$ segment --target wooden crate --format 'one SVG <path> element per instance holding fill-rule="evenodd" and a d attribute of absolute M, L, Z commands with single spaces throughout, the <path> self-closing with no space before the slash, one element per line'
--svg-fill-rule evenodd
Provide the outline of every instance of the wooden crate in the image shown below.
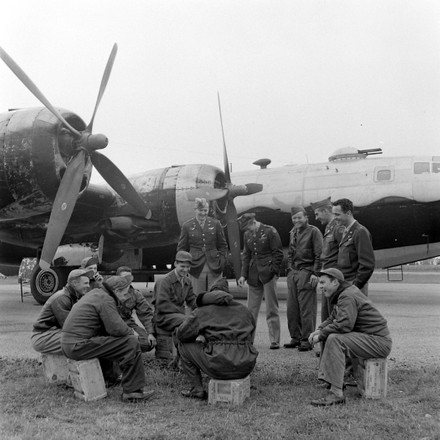
<path fill-rule="evenodd" d="M 374 359 L 360 360 L 357 367 L 357 373 L 358 391 L 364 398 L 375 399 L 385 398 L 387 393 L 387 358 L 372 358 Z"/>
<path fill-rule="evenodd" d="M 48 354 L 43 353 L 41 356 L 41 360 L 44 374 L 46 378 L 49 383 L 53 383 L 58 385 L 65 384 L 69 386 L 70 382 L 69 371 L 67 363 L 67 359 L 64 355 Z"/>
<path fill-rule="evenodd" d="M 81 361 L 75 361 L 71 359 L 67 360 L 72 385 L 75 397 L 76 397 L 85 401 L 93 401 L 101 399 L 107 396 L 107 392 L 104 379 L 98 359 L 93 359 Z"/>
<path fill-rule="evenodd" d="M 236 405 L 242 405 L 246 398 L 250 397 L 250 376 L 245 377 L 247 378 L 232 380 L 219 380 L 211 379 L 209 383 L 208 404 L 214 404 L 218 402 L 227 402 Z"/>

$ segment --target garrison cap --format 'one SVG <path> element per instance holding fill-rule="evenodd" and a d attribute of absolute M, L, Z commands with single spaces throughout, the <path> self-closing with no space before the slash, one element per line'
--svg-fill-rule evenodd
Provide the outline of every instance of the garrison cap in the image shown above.
<path fill-rule="evenodd" d="M 311 203 L 311 207 L 313 210 L 314 212 L 316 209 L 323 208 L 330 208 L 331 210 L 332 206 L 331 197 L 329 197 L 325 199 L 317 202 Z"/>
<path fill-rule="evenodd" d="M 91 269 L 87 270 L 83 268 L 79 268 L 81 269 L 75 269 L 73 270 L 69 273 L 67 281 L 69 282 L 73 280 L 77 279 L 83 276 L 84 276 L 90 279 L 91 278 L 93 277 L 94 273 L 95 272 Z"/>
<path fill-rule="evenodd" d="M 291 208 L 291 216 L 292 216 L 300 212 L 303 212 L 305 216 L 306 214 L 306 212 L 303 206 L 295 206 Z"/>
<path fill-rule="evenodd" d="M 82 268 L 86 268 L 92 265 L 98 265 L 99 263 L 98 259 L 95 257 L 85 257 L 81 262 L 81 266 Z"/>
<path fill-rule="evenodd" d="M 195 203 L 194 208 L 197 209 L 204 209 L 209 208 L 209 204 L 207 200 L 204 198 L 195 198 Z"/>
<path fill-rule="evenodd" d="M 131 275 L 127 275 L 123 276 L 112 276 L 108 278 L 105 282 L 105 283 L 110 289 L 115 290 L 123 289 L 129 286 L 133 280 L 133 276 Z"/>
<path fill-rule="evenodd" d="M 192 262 L 192 256 L 189 252 L 183 251 L 178 251 L 175 258 L 175 261 L 184 262 Z"/>
<path fill-rule="evenodd" d="M 324 269 L 320 271 L 318 275 L 328 275 L 336 279 L 341 282 L 345 281 L 343 273 L 339 270 L 335 268 L 327 268 L 329 269 Z"/>
<path fill-rule="evenodd" d="M 119 275 L 123 272 L 127 272 L 131 274 L 132 273 L 132 269 L 128 266 L 121 266 L 117 268 L 116 273 L 117 276 L 121 276 Z"/>
<path fill-rule="evenodd" d="M 254 213 L 245 213 L 237 219 L 240 229 L 245 229 L 249 224 L 255 220 L 256 214 Z"/>

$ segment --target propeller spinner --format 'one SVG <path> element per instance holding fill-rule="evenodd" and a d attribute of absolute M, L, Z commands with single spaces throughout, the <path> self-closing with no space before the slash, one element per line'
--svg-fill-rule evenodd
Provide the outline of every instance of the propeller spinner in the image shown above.
<path fill-rule="evenodd" d="M 72 127 L 51 103 L 47 99 L 27 75 L 0 46 L 0 57 L 18 78 L 39 101 L 63 124 L 73 137 L 73 156 L 68 163 L 54 200 L 39 264 L 42 269 L 48 269 L 64 234 L 78 198 L 88 155 L 98 172 L 102 175 L 109 185 L 143 217 L 150 218 L 152 213 L 145 205 L 139 195 L 128 180 L 115 164 L 96 151 L 105 148 L 108 144 L 107 136 L 100 134 L 92 134 L 94 120 L 109 79 L 117 52 L 117 44 L 115 43 L 110 54 L 103 76 L 91 120 L 85 130 L 81 132 Z"/>

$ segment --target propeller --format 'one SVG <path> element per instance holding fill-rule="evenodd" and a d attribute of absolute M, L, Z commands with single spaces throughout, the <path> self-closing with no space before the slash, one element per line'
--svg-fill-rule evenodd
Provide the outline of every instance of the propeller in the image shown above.
<path fill-rule="evenodd" d="M 92 134 L 94 120 L 109 79 L 117 52 L 117 45 L 115 42 L 105 68 L 92 117 L 85 130 L 80 132 L 70 125 L 66 120 L 49 101 L 27 75 L 0 46 L 0 57 L 18 78 L 28 89 L 68 130 L 73 138 L 74 154 L 68 163 L 55 197 L 49 221 L 39 264 L 42 269 L 48 269 L 69 222 L 79 194 L 88 156 L 98 171 L 115 191 L 141 215 L 147 219 L 151 218 L 151 212 L 145 205 L 142 199 L 128 180 L 113 162 L 95 150 L 104 149 L 109 144 L 106 136 L 102 134 Z"/>
<path fill-rule="evenodd" d="M 219 93 L 217 92 L 220 119 L 223 143 L 223 152 L 226 186 L 228 190 L 226 212 L 225 216 L 226 220 L 229 246 L 232 257 L 235 276 L 237 281 L 241 275 L 241 257 L 240 232 L 237 220 L 237 211 L 234 202 L 234 197 L 241 195 L 250 195 L 262 191 L 263 187 L 261 184 L 251 183 L 243 185 L 233 185 L 231 181 L 228 156 L 226 146 L 222 116 L 221 106 Z"/>

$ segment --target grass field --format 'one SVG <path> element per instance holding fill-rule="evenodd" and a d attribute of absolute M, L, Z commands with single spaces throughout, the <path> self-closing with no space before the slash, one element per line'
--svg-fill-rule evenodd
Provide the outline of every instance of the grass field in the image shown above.
<path fill-rule="evenodd" d="M 328 408 L 315 408 L 310 405 L 310 400 L 321 396 L 324 392 L 316 387 L 317 359 L 313 352 L 300 353 L 296 350 L 281 349 L 277 351 L 263 350 L 259 356 L 257 366 L 251 377 L 251 398 L 239 407 L 222 404 L 213 405 L 181 397 L 180 391 L 189 387 L 183 374 L 165 369 L 149 353 L 144 357 L 148 379 L 148 387 L 157 390 L 155 398 L 147 403 L 129 404 L 120 401 L 121 388 L 111 389 L 108 397 L 100 401 L 85 403 L 74 398 L 72 389 L 45 383 L 38 359 L 15 360 L 0 358 L 1 383 L 0 404 L 0 439 L 22 439 L 73 439 L 149 439 L 153 440 L 178 439 L 336 439 L 440 439 L 440 404 L 439 365 L 415 370 L 398 368 L 389 360 L 389 382 L 387 400 L 370 400 L 358 397 L 354 388 L 347 390 L 347 404 Z"/>

